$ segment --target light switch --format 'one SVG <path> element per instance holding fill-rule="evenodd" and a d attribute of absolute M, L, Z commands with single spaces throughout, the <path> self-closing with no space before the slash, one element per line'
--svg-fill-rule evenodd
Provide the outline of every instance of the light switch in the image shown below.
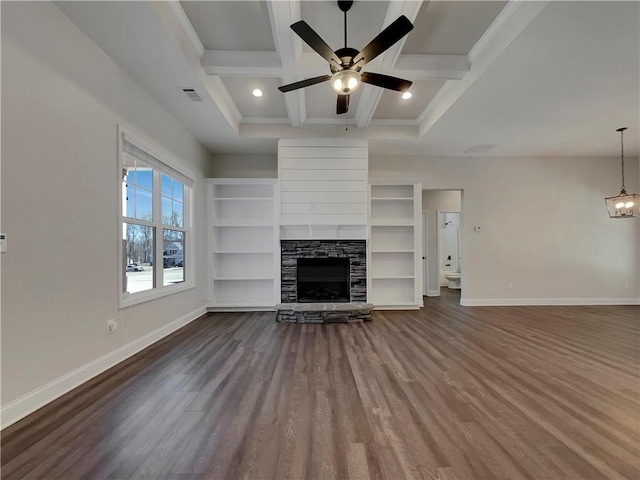
<path fill-rule="evenodd" d="M 482 232 L 482 227 L 480 226 L 474 226 L 474 232 L 478 232 L 478 233 Z"/>

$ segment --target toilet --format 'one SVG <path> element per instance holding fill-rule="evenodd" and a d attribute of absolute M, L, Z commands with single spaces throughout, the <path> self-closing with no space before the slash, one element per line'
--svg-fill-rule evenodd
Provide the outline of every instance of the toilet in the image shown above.
<path fill-rule="evenodd" d="M 457 272 L 449 272 L 445 274 L 445 278 L 448 282 L 448 288 L 451 289 L 461 289 L 461 271 Z M 461 270 L 461 267 L 457 270 Z"/>

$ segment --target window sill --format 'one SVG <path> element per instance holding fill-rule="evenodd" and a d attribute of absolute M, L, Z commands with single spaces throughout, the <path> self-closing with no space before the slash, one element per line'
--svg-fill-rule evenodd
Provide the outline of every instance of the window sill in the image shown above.
<path fill-rule="evenodd" d="M 183 292 L 195 288 L 195 284 L 192 282 L 187 283 L 185 282 L 178 285 L 172 285 L 142 292 L 132 293 L 134 294 L 124 293 L 120 295 L 119 304 L 119 309 L 121 309 L 136 305 L 168 296 L 173 294 Z"/>

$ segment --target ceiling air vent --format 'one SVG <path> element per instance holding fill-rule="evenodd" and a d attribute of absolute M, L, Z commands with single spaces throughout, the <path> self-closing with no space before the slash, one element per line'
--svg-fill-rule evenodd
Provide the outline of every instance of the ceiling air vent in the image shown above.
<path fill-rule="evenodd" d="M 195 101 L 199 101 L 203 100 L 201 98 L 194 89 L 188 88 L 183 88 L 182 91 L 188 96 L 190 100 Z"/>
<path fill-rule="evenodd" d="M 464 152 L 466 154 L 484 154 L 497 147 L 497 145 L 495 144 L 476 144 Z"/>

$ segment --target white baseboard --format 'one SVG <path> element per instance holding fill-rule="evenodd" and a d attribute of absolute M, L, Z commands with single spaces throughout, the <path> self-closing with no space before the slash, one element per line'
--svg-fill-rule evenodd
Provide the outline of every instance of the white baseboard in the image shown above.
<path fill-rule="evenodd" d="M 408 305 L 404 304 L 392 305 L 375 305 L 374 303 L 374 307 L 373 310 L 419 310 L 420 306 L 417 304 Z"/>
<path fill-rule="evenodd" d="M 640 305 L 640 298 L 510 298 L 474 299 L 462 298 L 460 302 L 461 306 L 566 306 L 609 305 Z"/>
<path fill-rule="evenodd" d="M 277 310 L 274 306 L 255 307 L 231 307 L 233 306 L 219 307 L 212 306 L 206 308 L 207 312 L 276 312 Z"/>
<path fill-rule="evenodd" d="M 438 290 L 428 290 L 427 292 L 427 296 L 431 297 L 436 296 L 440 296 L 441 292 L 440 293 L 440 289 L 436 289 Z"/>
<path fill-rule="evenodd" d="M 21 419 L 96 376 L 128 358 L 198 318 L 206 313 L 205 307 L 201 307 L 175 320 L 164 326 L 110 352 L 8 403 L 0 408 L 1 428 L 3 429 Z"/>

